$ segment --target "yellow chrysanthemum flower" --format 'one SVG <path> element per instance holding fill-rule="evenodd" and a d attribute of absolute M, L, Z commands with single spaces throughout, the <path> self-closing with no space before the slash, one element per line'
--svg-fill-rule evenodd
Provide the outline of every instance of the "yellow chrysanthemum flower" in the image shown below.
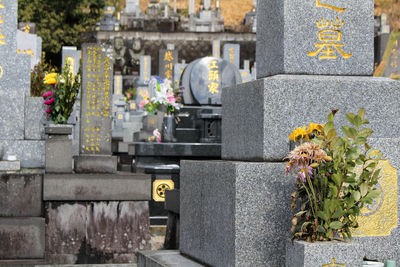
<path fill-rule="evenodd" d="M 324 125 L 315 123 L 310 123 L 308 127 L 307 132 L 309 134 L 311 134 L 315 132 L 320 133 L 322 133 L 322 131 L 324 127 Z"/>
<path fill-rule="evenodd" d="M 309 141 L 309 138 L 308 133 L 306 127 L 302 127 L 294 130 L 290 135 L 288 139 L 291 140 L 293 140 L 295 143 L 298 139 L 302 140 L 303 139 L 307 139 L 305 140 Z"/>
<path fill-rule="evenodd" d="M 56 84 L 57 80 L 56 82 L 56 78 L 58 74 L 56 73 L 49 73 L 51 74 L 47 74 L 44 79 L 44 83 L 48 85 L 51 85 Z"/>

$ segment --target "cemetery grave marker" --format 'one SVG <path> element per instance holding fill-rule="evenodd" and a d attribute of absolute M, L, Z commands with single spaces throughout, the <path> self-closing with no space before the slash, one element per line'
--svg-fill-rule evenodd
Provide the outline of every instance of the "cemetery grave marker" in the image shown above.
<path fill-rule="evenodd" d="M 224 59 L 233 64 L 238 68 L 240 68 L 240 45 L 236 44 L 225 44 L 223 50 L 224 51 L 223 54 Z"/>
<path fill-rule="evenodd" d="M 159 76 L 163 79 L 167 79 L 172 80 L 173 78 L 173 71 L 174 65 L 178 63 L 178 51 L 176 50 L 161 49 L 159 52 Z"/>
<path fill-rule="evenodd" d="M 385 69 L 384 76 L 387 77 L 393 78 L 400 77 L 400 49 L 399 51 L 400 37 L 399 39 L 395 41 L 393 46 L 390 52 L 388 63 Z"/>

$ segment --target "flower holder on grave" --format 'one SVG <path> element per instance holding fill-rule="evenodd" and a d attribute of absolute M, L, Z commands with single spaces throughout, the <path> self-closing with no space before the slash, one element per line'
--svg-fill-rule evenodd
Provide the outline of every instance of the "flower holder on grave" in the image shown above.
<path fill-rule="evenodd" d="M 53 125 L 45 127 L 45 133 L 48 137 L 45 142 L 46 156 L 45 155 L 46 163 L 45 168 L 47 173 L 72 173 L 72 140 L 73 139 L 69 138 L 72 134 L 73 125 Z"/>

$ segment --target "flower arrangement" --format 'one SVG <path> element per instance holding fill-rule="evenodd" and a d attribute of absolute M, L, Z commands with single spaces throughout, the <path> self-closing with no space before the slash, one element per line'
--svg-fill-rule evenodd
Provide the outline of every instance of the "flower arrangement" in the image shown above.
<path fill-rule="evenodd" d="M 154 76 L 150 80 L 149 85 L 149 89 L 155 91 L 155 97 L 150 99 L 149 94 L 142 95 L 143 99 L 139 104 L 139 108 L 145 108 L 145 110 L 151 114 L 154 114 L 158 111 L 164 111 L 169 114 L 174 114 L 179 111 L 182 105 L 180 104 L 182 97 L 182 90 L 171 82 L 170 80 L 163 80 L 159 77 Z"/>
<path fill-rule="evenodd" d="M 44 79 L 44 83 L 46 87 L 47 92 L 42 95 L 44 99 L 44 104 L 48 106 L 46 112 L 49 118 L 56 124 L 66 124 L 70 115 L 73 111 L 73 107 L 81 85 L 80 82 L 80 73 L 74 76 L 70 71 L 68 64 L 66 64 L 62 73 L 61 74 L 55 73 L 51 73 L 46 75 Z"/>
<path fill-rule="evenodd" d="M 148 142 L 155 142 L 160 143 L 162 142 L 161 138 L 161 134 L 158 129 L 155 129 L 153 132 L 153 136 L 152 136 L 148 138 Z"/>
<path fill-rule="evenodd" d="M 373 150 L 367 143 L 367 138 L 374 132 L 370 129 L 363 126 L 370 123 L 364 118 L 365 111 L 361 108 L 356 115 L 351 113 L 345 114 L 351 126 L 342 126 L 343 135 L 338 137 L 333 120 L 337 111 L 333 111 L 328 117 L 328 121 L 326 125 L 312 124 L 308 127 L 296 128 L 288 139 L 301 142 L 287 157 L 286 173 L 293 171 L 297 172 L 296 188 L 292 195 L 292 210 L 299 209 L 292 219 L 292 227 L 293 239 L 305 240 L 310 242 L 319 241 L 329 241 L 335 239 L 352 239 L 351 228 L 358 228 L 357 217 L 364 206 L 372 203 L 381 193 L 377 188 L 378 179 L 380 171 L 376 167 L 382 155 L 379 150 Z"/>
<path fill-rule="evenodd" d="M 128 101 L 135 100 L 137 96 L 137 89 L 135 88 L 130 88 L 125 92 L 125 96 L 124 99 L 127 104 Z"/>

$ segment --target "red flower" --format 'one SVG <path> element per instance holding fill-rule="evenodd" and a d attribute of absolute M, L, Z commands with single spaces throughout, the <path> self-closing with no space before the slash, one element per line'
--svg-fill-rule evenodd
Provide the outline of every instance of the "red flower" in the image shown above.
<path fill-rule="evenodd" d="M 51 109 L 49 107 L 46 111 L 47 114 L 50 114 L 51 113 Z"/>

